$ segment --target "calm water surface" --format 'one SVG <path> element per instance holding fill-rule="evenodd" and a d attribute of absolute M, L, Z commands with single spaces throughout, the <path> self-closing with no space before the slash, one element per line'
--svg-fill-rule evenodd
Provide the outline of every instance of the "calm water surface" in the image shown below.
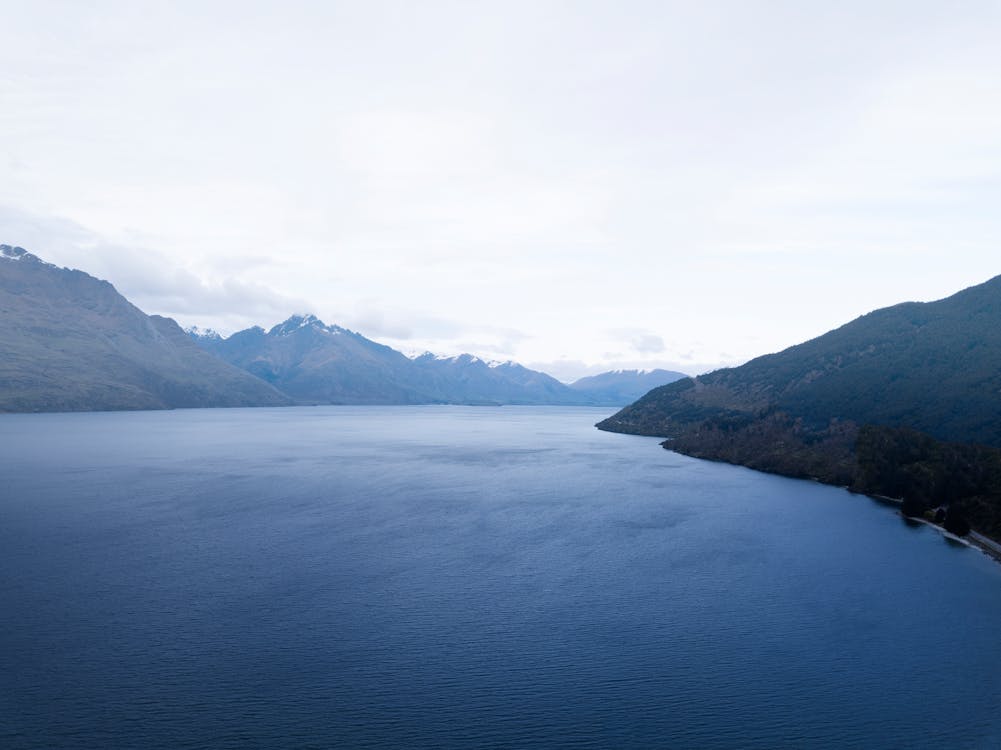
<path fill-rule="evenodd" d="M 608 411 L 572 408 L 334 407 L 57 415 L 0 415 L 0 748 L 150 748 L 460 748 L 997 748 L 1001 747 L 1001 566 L 922 527 L 910 529 L 890 509 L 840 490 L 673 455 L 650 439 L 600 433 L 591 426 Z"/>

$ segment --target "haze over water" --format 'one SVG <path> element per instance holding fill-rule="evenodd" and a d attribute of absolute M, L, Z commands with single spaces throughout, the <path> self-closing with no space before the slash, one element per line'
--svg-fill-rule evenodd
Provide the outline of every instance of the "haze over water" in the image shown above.
<path fill-rule="evenodd" d="M 599 432 L 591 426 L 609 411 L 577 408 L 318 407 L 312 408 L 0 416 L 0 745 L 6 748 L 75 747 L 386 747 L 995 748 L 1001 745 L 1001 566 L 925 527 L 909 527 L 889 508 L 841 490 L 670 454 L 654 440 Z"/>

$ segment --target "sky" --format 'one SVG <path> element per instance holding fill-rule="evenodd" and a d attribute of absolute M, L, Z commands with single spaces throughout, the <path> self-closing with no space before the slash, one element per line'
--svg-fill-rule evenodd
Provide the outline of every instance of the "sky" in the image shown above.
<path fill-rule="evenodd" d="M 378 2 L 61 2 L 0 0 L 0 241 L 109 280 L 141 309 L 227 334 L 254 324 L 269 327 L 295 313 L 311 313 L 409 353 L 472 353 L 489 359 L 516 360 L 567 380 L 612 368 L 661 366 L 691 374 L 748 360 L 821 334 L 870 310 L 909 300 L 936 300 L 1001 272 L 1001 2 L 547 2 Z"/>

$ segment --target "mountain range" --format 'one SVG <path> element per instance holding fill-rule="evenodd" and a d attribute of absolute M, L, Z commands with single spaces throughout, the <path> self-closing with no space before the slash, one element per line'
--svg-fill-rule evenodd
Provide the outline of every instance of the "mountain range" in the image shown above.
<path fill-rule="evenodd" d="M 665 447 L 694 456 L 725 461 L 794 476 L 811 477 L 863 491 L 911 499 L 919 512 L 944 504 L 968 516 L 980 529 L 1001 532 L 1001 276 L 937 302 L 902 304 L 874 311 L 822 336 L 734 368 L 723 369 L 656 388 L 598 425 L 601 429 L 666 437 Z"/>
<path fill-rule="evenodd" d="M 660 369 L 619 369 L 581 378 L 571 384 L 572 388 L 601 401 L 602 405 L 625 405 L 635 401 L 654 388 L 687 378 L 685 373 Z"/>
<path fill-rule="evenodd" d="M 190 331 L 191 338 L 207 351 L 273 385 L 300 404 L 425 404 L 429 403 L 593 405 L 597 400 L 581 394 L 546 374 L 528 369 L 514 362 L 490 363 L 468 354 L 444 358 L 428 353 L 414 358 L 337 325 L 327 325 L 313 315 L 295 315 L 266 331 L 260 327 L 253 327 L 223 338 L 211 332 Z"/>
<path fill-rule="evenodd" d="M 109 284 L 80 271 L 57 267 L 20 248 L 0 244 L 0 411 L 62 411 L 171 408 L 215 406 L 286 405 L 290 399 L 263 381 L 208 354 L 193 343 L 172 319 L 147 315 L 126 300 Z"/>
<path fill-rule="evenodd" d="M 428 403 L 622 406 L 654 387 L 686 376 L 664 370 L 608 372 L 567 385 L 548 375 L 513 362 L 490 362 L 469 354 L 445 357 L 428 352 L 414 358 L 337 325 L 328 325 L 312 315 L 295 315 L 266 331 L 255 326 L 224 338 L 213 332 L 189 328 L 189 334 L 203 349 L 275 386 L 299 404 L 424 404 Z"/>
<path fill-rule="evenodd" d="M 312 315 L 295 315 L 268 330 L 256 326 L 225 337 L 195 328 L 185 332 L 172 320 L 140 311 L 110 285 L 81 271 L 56 267 L 21 248 L 0 244 L 0 411 L 64 411 L 226 406 L 271 406 L 293 404 L 471 404 L 624 405 L 653 383 L 660 384 L 679 374 L 667 373 L 662 381 L 648 373 L 619 373 L 606 382 L 586 379 L 570 386 L 514 362 L 488 362 L 468 354 L 445 358 L 428 353 L 414 358 L 337 325 L 327 325 Z"/>
<path fill-rule="evenodd" d="M 513 362 L 488 362 L 468 354 L 448 358 L 427 353 L 414 358 L 311 315 L 295 315 L 268 330 L 255 326 L 226 338 L 197 328 L 184 332 L 173 320 L 141 311 L 107 283 L 78 270 L 57 267 L 18 247 L 0 244 L 0 411 L 64 411 L 307 404 L 497 404 L 620 405 L 645 394 L 597 426 L 605 430 L 666 437 L 665 447 L 694 456 L 852 487 L 857 491 L 902 498 L 907 514 L 943 517 L 946 528 L 962 533 L 970 526 L 1001 539 L 1001 276 L 932 303 L 906 303 L 875 311 L 822 336 L 734 368 L 726 368 L 692 378 L 671 371 L 614 371 L 567 384 Z"/>

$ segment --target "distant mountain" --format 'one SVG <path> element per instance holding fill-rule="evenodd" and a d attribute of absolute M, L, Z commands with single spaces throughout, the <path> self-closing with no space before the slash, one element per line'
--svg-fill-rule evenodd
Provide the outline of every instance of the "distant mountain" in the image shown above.
<path fill-rule="evenodd" d="M 615 370 L 581 378 L 570 384 L 571 388 L 592 398 L 601 405 L 620 406 L 632 403 L 652 389 L 689 377 L 683 373 L 659 369 L 642 370 L 633 369 L 629 370 Z"/>
<path fill-rule="evenodd" d="M 79 410 L 304 404 L 429 404 L 619 405 L 633 389 L 645 390 L 678 374 L 622 373 L 583 380 L 571 388 L 548 375 L 512 362 L 489 362 L 468 354 L 445 358 L 427 353 L 413 359 L 352 331 L 324 323 L 312 315 L 295 315 L 268 330 L 256 326 L 225 338 L 210 329 L 191 328 L 185 333 L 170 319 L 145 314 L 120 295 L 111 284 L 78 271 L 55 267 L 20 248 L 4 245 L 0 247 L 0 354 L 0 411 Z"/>
<path fill-rule="evenodd" d="M 667 447 L 691 455 L 727 461 L 794 476 L 805 476 L 916 501 L 918 506 L 951 503 L 965 510 L 981 527 L 1001 534 L 1001 467 L 1001 437 L 1001 276 L 933 303 L 905 303 L 872 312 L 818 338 L 734 368 L 729 368 L 659 387 L 598 425 L 600 429 L 668 437 Z M 966 448 L 963 444 L 994 446 L 982 449 Z"/>
<path fill-rule="evenodd" d="M 196 341 L 200 339 L 211 340 L 221 340 L 223 337 L 218 333 L 212 329 L 208 328 L 201 328 L 197 326 L 191 326 L 183 330 L 191 337 L 195 339 Z"/>
<path fill-rule="evenodd" d="M 147 315 L 127 301 L 112 285 L 80 271 L 57 267 L 18 247 L 0 246 L 0 411 L 61 411 L 174 408 L 179 407 L 282 405 L 290 400 L 265 383 L 207 354 L 193 343 L 172 319 Z"/>
<path fill-rule="evenodd" d="M 442 357 L 426 353 L 413 360 L 415 365 L 433 385 L 434 391 L 451 403 L 489 403 L 539 405 L 589 405 L 596 402 L 586 394 L 581 395 L 547 374 L 529 369 L 515 362 L 488 362 L 472 355 L 464 354 L 452 357 Z"/>
<path fill-rule="evenodd" d="M 313 316 L 296 315 L 266 331 L 258 326 L 244 330 L 224 339 L 216 335 L 191 334 L 197 344 L 228 362 L 271 384 L 299 403 L 372 404 L 412 404 L 433 402 L 433 398 L 411 382 L 412 362 L 400 352 L 374 342 L 361 335 L 335 325 L 328 326 Z"/>
<path fill-rule="evenodd" d="M 244 330 L 224 339 L 212 333 L 192 331 L 191 336 L 204 349 L 268 382 L 300 403 L 375 404 L 415 404 L 438 403 L 478 404 L 591 404 L 591 399 L 575 392 L 549 376 L 512 363 L 488 363 L 471 355 L 443 358 L 428 354 L 412 359 L 389 347 L 374 342 L 359 334 L 335 325 L 327 325 L 312 315 L 295 315 L 266 331 L 259 327 Z"/>

